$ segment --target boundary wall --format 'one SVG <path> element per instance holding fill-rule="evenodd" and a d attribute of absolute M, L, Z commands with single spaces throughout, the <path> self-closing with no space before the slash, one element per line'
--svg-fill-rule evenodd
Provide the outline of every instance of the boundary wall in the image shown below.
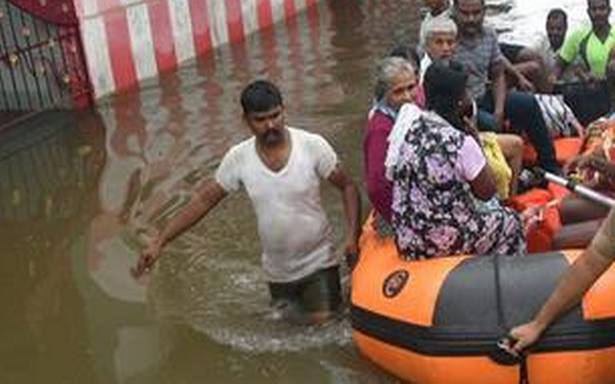
<path fill-rule="evenodd" d="M 319 0 L 73 0 L 79 20 L 85 56 L 95 99 L 135 87 L 143 80 L 157 76 L 161 73 L 172 70 L 185 61 L 208 53 L 218 46 L 240 42 L 248 35 L 271 26 L 276 22 L 295 17 L 297 13 L 308 7 L 315 6 Z"/>

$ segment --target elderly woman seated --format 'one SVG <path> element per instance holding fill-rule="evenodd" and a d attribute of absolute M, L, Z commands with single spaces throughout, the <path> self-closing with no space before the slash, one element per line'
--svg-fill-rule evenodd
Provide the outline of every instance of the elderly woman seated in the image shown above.
<path fill-rule="evenodd" d="M 399 148 L 390 148 L 395 159 L 392 171 L 393 183 L 392 221 L 399 250 L 404 258 L 412 260 L 461 254 L 486 255 L 512 255 L 525 253 L 526 247 L 523 223 L 534 215 L 532 211 L 520 215 L 505 207 L 495 198 L 496 188 L 492 172 L 478 143 L 477 132 L 468 113 L 471 100 L 466 91 L 467 76 L 457 64 L 433 63 L 425 74 L 424 85 L 428 111 L 422 113 L 418 119 L 414 113 L 406 120 L 403 108 L 395 126 L 405 124 L 405 136 Z"/>
<path fill-rule="evenodd" d="M 409 61 L 399 57 L 387 57 L 382 61 L 377 69 L 375 91 L 375 104 L 369 114 L 363 142 L 365 179 L 367 188 L 367 193 L 374 209 L 385 222 L 390 223 L 392 194 L 392 182 L 385 178 L 385 159 L 389 145 L 388 140 L 400 108 L 405 104 L 414 102 L 417 80 L 414 67 Z"/>

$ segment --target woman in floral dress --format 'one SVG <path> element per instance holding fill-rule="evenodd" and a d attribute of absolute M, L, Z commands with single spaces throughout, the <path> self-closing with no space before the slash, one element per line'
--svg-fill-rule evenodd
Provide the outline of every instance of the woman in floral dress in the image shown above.
<path fill-rule="evenodd" d="M 522 218 L 512 210 L 503 206 L 497 198 L 495 183 L 489 167 L 476 138 L 476 129 L 469 117 L 463 117 L 470 99 L 466 91 L 467 76 L 458 65 L 434 63 L 425 74 L 425 89 L 428 110 L 417 119 L 404 120 L 400 115 L 399 124 L 407 120 L 408 128 L 403 143 L 399 148 L 393 174 L 393 190 L 392 221 L 399 250 L 404 258 L 412 260 L 461 254 L 486 255 L 512 255 L 525 253 L 526 247 Z"/>

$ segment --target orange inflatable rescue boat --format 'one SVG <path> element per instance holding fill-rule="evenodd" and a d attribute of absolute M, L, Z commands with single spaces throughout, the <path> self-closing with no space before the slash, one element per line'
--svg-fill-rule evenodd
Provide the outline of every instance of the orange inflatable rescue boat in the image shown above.
<path fill-rule="evenodd" d="M 586 295 L 583 302 L 554 324 L 521 361 L 504 359 L 497 343 L 511 327 L 527 321 L 536 313 L 553 290 L 561 274 L 581 252 L 554 252 L 522 257 L 452 257 L 412 262 L 400 261 L 393 238 L 380 238 L 368 219 L 361 241 L 361 257 L 352 275 L 351 314 L 354 341 L 362 354 L 387 371 L 408 382 L 418 384 L 602 384 L 615 383 L 615 268 L 611 268 Z"/>

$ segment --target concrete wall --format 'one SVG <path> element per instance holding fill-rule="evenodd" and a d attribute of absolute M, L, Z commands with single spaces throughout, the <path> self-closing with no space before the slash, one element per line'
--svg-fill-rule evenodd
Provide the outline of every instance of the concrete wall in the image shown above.
<path fill-rule="evenodd" d="M 81 25 L 82 38 L 91 81 L 97 98 L 133 87 L 143 80 L 173 69 L 181 62 L 206 54 L 214 48 L 223 44 L 241 41 L 249 34 L 268 27 L 281 20 L 295 17 L 296 13 L 307 7 L 315 5 L 319 0 L 74 0 Z"/>

